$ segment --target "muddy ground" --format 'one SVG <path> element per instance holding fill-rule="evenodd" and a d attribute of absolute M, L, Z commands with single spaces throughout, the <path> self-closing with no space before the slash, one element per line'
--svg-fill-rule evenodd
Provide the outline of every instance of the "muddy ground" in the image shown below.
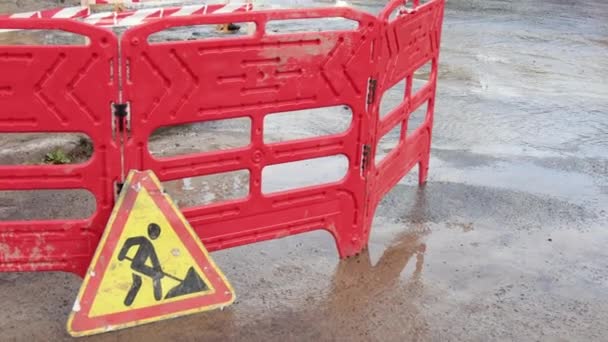
<path fill-rule="evenodd" d="M 449 1 L 445 20 L 430 176 L 427 186 L 418 188 L 415 174 L 408 175 L 384 200 L 377 213 L 368 251 L 357 257 L 339 262 L 331 235 L 318 232 L 212 253 L 236 289 L 238 301 L 229 308 L 89 338 L 93 341 L 167 340 L 186 341 L 244 340 L 259 341 L 311 340 L 376 341 L 477 341 L 500 340 L 535 341 L 604 341 L 608 339 L 608 185 L 608 5 L 602 0 L 580 2 L 569 0 L 457 0 Z M 0 274 L 0 340 L 68 340 L 64 324 L 81 280 L 70 274 Z M 200 188 L 219 197 L 239 189 L 225 179 L 216 183 L 173 184 L 173 191 L 187 200 L 200 197 Z M 195 146 L 197 127 L 167 133 L 156 141 L 155 151 L 162 155 L 171 146 L 187 149 L 189 140 Z M 298 131 L 283 134 L 315 133 L 341 123 L 338 119 L 331 122 L 311 120 L 298 124 Z M 212 142 L 218 146 L 240 142 L 233 126 L 223 126 L 218 129 L 225 138 Z M 376 13 L 381 7 L 380 1 L 361 1 L 355 6 Z M 313 2 L 281 0 L 279 4 L 309 5 Z M 3 152 L 7 137 L 0 137 L 0 158 Z M 10 7 L 1 1 L 0 10 Z"/>

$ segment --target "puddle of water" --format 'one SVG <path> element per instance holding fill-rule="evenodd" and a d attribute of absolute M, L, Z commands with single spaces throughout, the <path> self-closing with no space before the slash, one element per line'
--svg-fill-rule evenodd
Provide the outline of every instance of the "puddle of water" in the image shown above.
<path fill-rule="evenodd" d="M 529 193 L 548 196 L 557 198 L 575 203 L 585 203 L 602 199 L 608 200 L 602 193 L 592 176 L 583 173 L 562 171 L 539 166 L 529 162 L 498 161 L 487 165 L 454 168 L 447 165 L 440 159 L 432 157 L 432 166 L 442 175 L 437 177 L 433 180 L 473 185 L 514 190 Z"/>

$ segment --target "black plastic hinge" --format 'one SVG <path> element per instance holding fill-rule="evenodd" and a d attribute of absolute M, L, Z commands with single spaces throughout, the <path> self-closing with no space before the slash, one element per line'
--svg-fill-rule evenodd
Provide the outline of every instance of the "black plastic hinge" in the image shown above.
<path fill-rule="evenodd" d="M 118 182 L 114 184 L 116 184 L 116 195 L 119 196 L 124 186 L 124 183 L 122 182 Z"/>
<path fill-rule="evenodd" d="M 377 86 L 377 80 L 372 78 L 370 78 L 368 82 L 367 105 L 371 104 L 375 102 Z"/>
<path fill-rule="evenodd" d="M 114 103 L 113 106 L 113 114 L 116 118 L 118 130 L 120 132 L 124 132 L 127 125 L 127 121 L 129 116 L 129 105 L 126 103 Z"/>
<path fill-rule="evenodd" d="M 371 146 L 367 144 L 365 144 L 362 149 L 361 170 L 361 175 L 363 176 L 365 175 L 365 171 L 368 169 L 370 160 L 371 158 Z"/>

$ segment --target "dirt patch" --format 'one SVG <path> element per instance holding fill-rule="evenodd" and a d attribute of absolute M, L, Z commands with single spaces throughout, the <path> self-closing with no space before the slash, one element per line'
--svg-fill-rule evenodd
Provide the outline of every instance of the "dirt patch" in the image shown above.
<path fill-rule="evenodd" d="M 93 145 L 86 135 L 78 134 L 57 134 L 25 133 L 23 134 L 2 134 L 0 137 L 0 165 L 29 165 L 52 164 L 77 164 L 85 162 L 93 155 Z M 60 160 L 64 162 L 55 162 Z"/>

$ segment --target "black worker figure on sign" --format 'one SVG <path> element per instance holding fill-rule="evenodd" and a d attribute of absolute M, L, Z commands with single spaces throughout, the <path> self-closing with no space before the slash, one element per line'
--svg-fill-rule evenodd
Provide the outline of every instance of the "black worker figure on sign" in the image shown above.
<path fill-rule="evenodd" d="M 126 240 L 118 256 L 118 260 L 122 261 L 126 259 L 131 261 L 131 268 L 134 272 L 132 285 L 124 301 L 125 306 L 130 306 L 133 302 L 142 284 L 142 277 L 138 274 L 142 274 L 151 278 L 153 282 L 154 298 L 158 301 L 162 299 L 162 291 L 161 280 L 164 276 L 159 260 L 151 240 L 155 240 L 160 236 L 161 232 L 160 226 L 154 223 L 148 224 L 148 238 L 144 236 L 132 237 Z M 133 259 L 128 258 L 127 255 L 132 246 L 139 246 Z M 145 265 L 149 259 L 152 266 Z"/>
<path fill-rule="evenodd" d="M 158 224 L 152 223 L 148 225 L 148 237 L 143 236 L 133 237 L 126 240 L 118 256 L 119 261 L 127 260 L 131 261 L 131 268 L 133 271 L 133 283 L 126 296 L 124 302 L 125 306 L 131 306 L 139 291 L 142 284 L 142 278 L 140 274 L 151 278 L 153 283 L 154 299 L 159 302 L 163 297 L 161 281 L 164 277 L 169 278 L 179 283 L 179 284 L 168 291 L 164 299 L 168 299 L 180 296 L 209 290 L 206 284 L 193 267 L 189 268 L 185 277 L 183 280 L 176 277 L 163 271 L 154 247 L 152 241 L 157 239 L 161 233 L 161 229 Z M 133 259 L 126 256 L 132 246 L 139 246 Z M 146 265 L 149 259 L 151 266 Z"/>

